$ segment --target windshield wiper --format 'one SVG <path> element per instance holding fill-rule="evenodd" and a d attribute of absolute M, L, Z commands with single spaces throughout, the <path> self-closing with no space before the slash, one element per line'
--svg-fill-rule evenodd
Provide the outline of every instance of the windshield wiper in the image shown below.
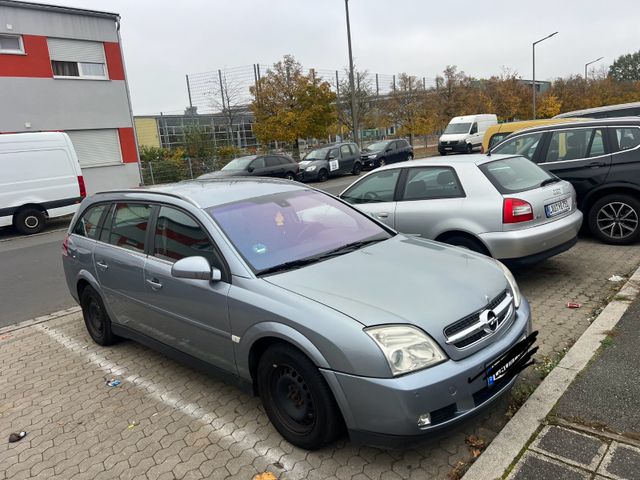
<path fill-rule="evenodd" d="M 320 254 L 300 259 L 287 262 L 271 267 L 262 270 L 256 273 L 259 276 L 280 272 L 297 268 L 355 251 L 365 246 L 385 240 L 386 239 L 372 239 L 362 241 L 354 242 Z"/>
<path fill-rule="evenodd" d="M 549 178 L 541 182 L 540 187 L 543 187 L 547 185 L 561 181 L 561 179 L 556 177 L 554 178 Z"/>

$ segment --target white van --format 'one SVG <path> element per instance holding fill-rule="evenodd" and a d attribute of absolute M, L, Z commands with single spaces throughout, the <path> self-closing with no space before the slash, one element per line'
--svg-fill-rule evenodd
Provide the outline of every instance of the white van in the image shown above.
<path fill-rule="evenodd" d="M 73 146 L 67 134 L 59 132 L 0 134 L 0 227 L 13 224 L 21 233 L 30 234 L 40 232 L 44 227 L 47 219 L 73 214 L 86 193 L 82 172 Z"/>
<path fill-rule="evenodd" d="M 471 153 L 476 149 L 480 149 L 485 132 L 489 126 L 498 124 L 496 114 L 476 114 L 456 117 L 452 118 L 439 140 L 438 149 L 441 156 L 451 152 L 462 152 Z"/>

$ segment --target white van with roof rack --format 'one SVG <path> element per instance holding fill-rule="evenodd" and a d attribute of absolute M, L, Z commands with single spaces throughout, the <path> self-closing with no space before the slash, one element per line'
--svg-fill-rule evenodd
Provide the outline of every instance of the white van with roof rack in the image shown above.
<path fill-rule="evenodd" d="M 0 227 L 12 225 L 23 234 L 39 233 L 45 226 L 47 219 L 74 214 L 80 202 L 86 195 L 85 185 L 77 156 L 70 138 L 63 132 L 37 132 L 32 133 L 0 134 Z"/>

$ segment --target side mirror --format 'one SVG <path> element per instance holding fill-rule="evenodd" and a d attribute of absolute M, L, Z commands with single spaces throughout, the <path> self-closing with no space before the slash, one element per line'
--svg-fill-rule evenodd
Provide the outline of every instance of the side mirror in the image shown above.
<path fill-rule="evenodd" d="M 249 166 L 247 169 L 248 172 L 251 173 L 255 170 L 253 166 Z"/>
<path fill-rule="evenodd" d="M 212 281 L 217 281 L 221 280 L 221 271 L 216 268 L 212 268 L 206 258 L 199 256 L 194 256 L 181 259 L 174 263 L 171 270 L 172 277 Z"/>
<path fill-rule="evenodd" d="M 391 149 L 393 148 L 389 147 L 384 151 L 386 152 L 390 152 L 393 150 Z"/>

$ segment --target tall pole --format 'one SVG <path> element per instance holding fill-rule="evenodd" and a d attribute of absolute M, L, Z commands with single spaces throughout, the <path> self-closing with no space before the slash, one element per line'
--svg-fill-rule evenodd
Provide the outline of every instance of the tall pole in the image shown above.
<path fill-rule="evenodd" d="M 188 75 L 185 75 L 186 79 L 187 88 L 189 103 L 190 110 L 191 109 L 193 108 L 191 92 L 189 77 Z"/>
<path fill-rule="evenodd" d="M 532 56 L 533 62 L 532 86 L 533 98 L 533 114 L 532 118 L 536 120 L 536 95 L 537 93 L 535 77 L 535 45 L 557 34 L 559 32 L 555 32 L 535 42 L 533 42 L 532 47 L 533 52 Z"/>
<path fill-rule="evenodd" d="M 592 61 L 585 64 L 584 78 L 586 82 L 587 80 L 588 70 L 588 66 L 599 61 L 603 59 L 605 57 L 600 57 L 597 59 Z"/>
<path fill-rule="evenodd" d="M 349 11 L 348 0 L 345 0 L 346 21 L 348 42 L 349 66 L 349 71 L 351 95 L 351 113 L 354 138 L 355 143 L 360 146 L 358 118 L 357 113 L 356 91 L 355 90 L 354 71 L 352 49 L 350 26 Z"/>

